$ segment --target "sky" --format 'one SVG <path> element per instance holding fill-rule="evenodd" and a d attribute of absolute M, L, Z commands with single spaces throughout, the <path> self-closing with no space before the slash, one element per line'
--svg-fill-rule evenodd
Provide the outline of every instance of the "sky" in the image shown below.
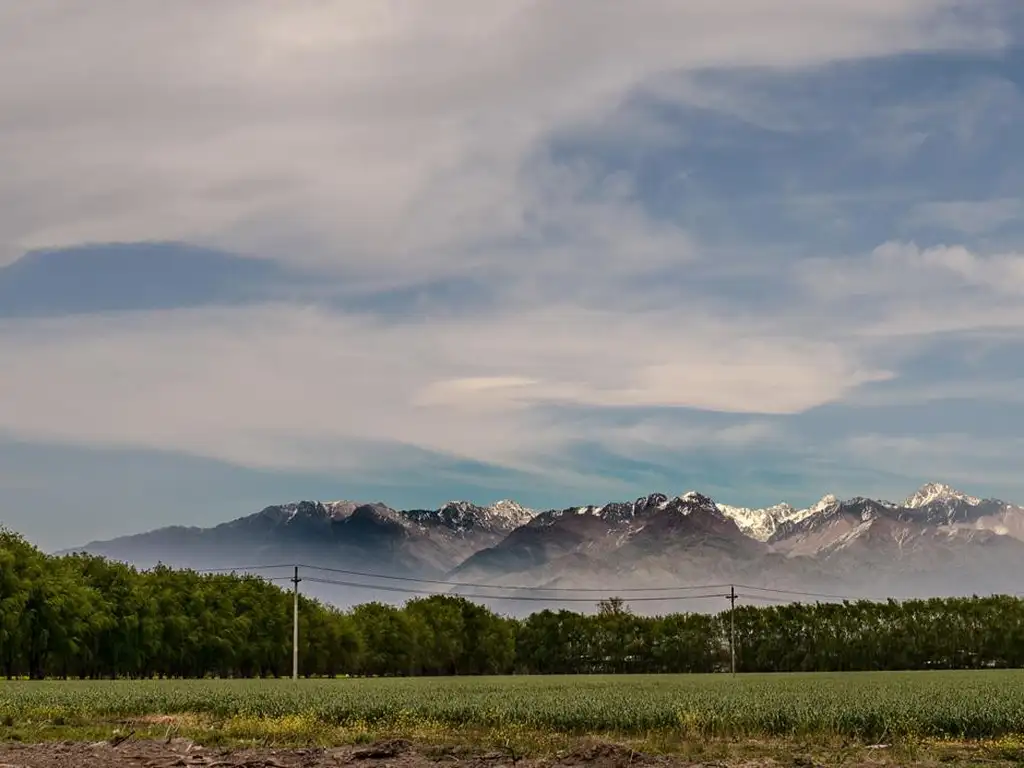
<path fill-rule="evenodd" d="M 810 504 L 826 493 L 902 499 L 925 481 L 945 481 L 975 495 L 1024 500 L 1024 194 L 1024 11 L 1016 0 L 517 0 L 267 1 L 39 0 L 0 4 L 0 520 L 49 550 L 170 524 L 210 525 L 286 500 L 343 498 L 424 508 L 458 497 L 484 503 L 507 497 L 544 509 L 695 489 L 731 505 Z"/>

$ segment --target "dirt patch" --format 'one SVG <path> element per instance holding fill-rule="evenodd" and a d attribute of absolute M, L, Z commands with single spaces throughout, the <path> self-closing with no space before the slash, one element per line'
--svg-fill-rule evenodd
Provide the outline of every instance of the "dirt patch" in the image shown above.
<path fill-rule="evenodd" d="M 596 768 L 615 768 L 619 766 L 626 766 L 650 764 L 655 761 L 649 756 L 641 752 L 636 751 L 627 746 L 608 742 L 593 742 L 579 747 L 566 755 L 560 757 L 558 763 L 569 766 L 587 765 Z"/>
<path fill-rule="evenodd" d="M 92 743 L 47 743 L 23 745 L 11 744 L 0 747 L 0 768 L 120 768 L 129 766 L 140 768 L 315 768 L 344 764 L 344 760 L 336 760 L 324 750 L 226 750 L 201 747 L 185 740 L 167 741 L 127 741 L 115 746 L 108 742 Z"/>
<path fill-rule="evenodd" d="M 356 760 L 365 760 L 367 759 L 376 760 L 388 758 L 394 758 L 400 755 L 404 755 L 413 751 L 413 746 L 411 742 L 403 739 L 396 739 L 379 742 L 364 748 L 355 749 L 351 754 L 352 758 Z"/>
<path fill-rule="evenodd" d="M 628 768 L 657 762 L 665 765 L 684 766 L 685 762 L 651 758 L 621 745 L 601 743 L 587 744 L 569 753 L 543 759 L 525 758 L 510 752 L 467 754 L 421 751 L 408 741 L 396 739 L 358 747 L 295 749 L 230 749 L 203 747 L 184 739 L 146 741 L 130 739 L 116 745 L 110 742 L 84 743 L 62 742 L 0 745 L 0 768 L 194 768 L 339 768 L 345 766 L 372 768 L 443 768 L 448 765 L 463 768 L 550 768 L 556 766 L 591 766 L 595 768 Z"/>
<path fill-rule="evenodd" d="M 782 768 L 787 765 L 803 768 L 840 762 L 847 768 L 901 768 L 908 766 L 931 768 L 946 760 L 924 759 L 882 760 L 873 759 L 810 760 L 791 755 L 786 760 L 780 755 L 715 759 L 645 754 L 628 746 L 600 740 L 588 740 L 567 751 L 544 757 L 525 757 L 510 750 L 485 752 L 468 746 L 437 748 L 396 739 L 358 746 L 295 749 L 203 747 L 183 738 L 152 740 L 130 738 L 118 744 L 108 741 L 89 743 L 78 742 L 0 743 L 0 768 L 399 768 L 597 768 Z M 960 755 L 947 762 L 965 765 L 985 762 L 989 768 L 1013 768 L 1014 761 L 997 759 L 973 760 L 970 755 Z"/>

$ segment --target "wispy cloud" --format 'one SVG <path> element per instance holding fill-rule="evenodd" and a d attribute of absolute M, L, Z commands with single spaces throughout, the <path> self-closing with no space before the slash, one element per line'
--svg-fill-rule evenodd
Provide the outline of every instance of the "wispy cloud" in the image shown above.
<path fill-rule="evenodd" d="M 842 455 L 865 465 L 888 471 L 894 468 L 908 477 L 926 478 L 959 484 L 963 490 L 986 496 L 1004 493 L 1010 501 L 1023 502 L 1017 471 L 1009 457 L 1019 455 L 1024 445 L 1024 441 L 1017 439 L 985 439 L 969 433 L 946 433 L 921 437 L 912 435 L 863 434 L 852 437 L 840 448 Z"/>
<path fill-rule="evenodd" d="M 838 320 L 859 336 L 883 340 L 887 337 L 923 338 L 936 334 L 1024 331 L 1024 305 L 1019 301 L 1024 287 L 1024 255 L 1014 252 L 981 255 L 959 245 L 922 247 L 912 242 L 886 242 L 865 256 L 840 259 L 810 259 L 796 267 L 796 273 L 808 292 L 820 302 L 843 307 Z"/>
<path fill-rule="evenodd" d="M 931 294 L 938 290 L 954 288 L 980 288 L 990 292 L 1016 294 L 1024 290 L 1024 253 L 977 254 L 961 245 L 941 245 L 922 247 L 912 242 L 888 242 L 877 247 L 865 258 L 842 260 L 815 260 L 804 264 L 803 274 L 814 289 L 834 297 L 873 294 L 882 294 L 918 297 Z"/>
<path fill-rule="evenodd" d="M 682 407 L 755 414 L 794 413 L 836 399 L 861 382 L 883 376 L 830 344 L 763 332 L 754 325 L 710 319 L 682 308 L 650 314 L 621 314 L 560 307 L 482 317 L 471 324 L 447 320 L 389 323 L 288 306 L 272 306 L 235 310 L 180 311 L 0 325 L 0 354 L 20 362 L 0 381 L 0 429 L 38 439 L 174 449 L 254 466 L 352 469 L 367 458 L 355 441 L 391 441 L 429 451 L 532 469 L 543 468 L 543 458 L 578 436 L 544 408 L 557 405 L 603 408 Z M 621 435 L 635 440 L 650 432 L 648 423 Z M 612 429 L 605 437 L 591 436 L 597 442 L 621 437 Z"/>
<path fill-rule="evenodd" d="M 988 200 L 937 201 L 921 203 L 914 206 L 906 220 L 907 225 L 913 228 L 928 227 L 974 235 L 986 234 L 1012 224 L 1024 224 L 1024 198 L 999 198 Z"/>
<path fill-rule="evenodd" d="M 995 380 L 987 378 L 971 378 L 969 374 L 960 380 L 950 381 L 945 379 L 920 381 L 904 385 L 877 389 L 869 387 L 857 390 L 844 400 L 848 405 L 860 407 L 883 407 L 919 405 L 948 402 L 981 400 L 991 403 L 1024 404 L 1024 379 L 1014 378 Z"/>
<path fill-rule="evenodd" d="M 561 126 L 597 121 L 640 83 L 665 71 L 739 67 L 800 67 L 853 58 L 922 50 L 991 48 L 1006 42 L 998 26 L 988 20 L 957 24 L 956 3 L 915 0 L 843 0 L 826 4 L 799 0 L 784 14 L 757 0 L 678 4 L 654 0 L 631 4 L 629 10 L 583 2 L 507 3 L 488 8 L 455 0 L 428 9 L 415 3 L 349 2 L 342 8 L 315 3 L 224 2 L 215 9 L 188 3 L 143 8 L 110 2 L 92 3 L 89 15 L 68 12 L 69 4 L 55 1 L 3 9 L 0 43 L 5 63 L 0 88 L 5 104 L 0 199 L 13 201 L 0 220 L 10 258 L 23 249 L 110 240 L 169 239 L 204 242 L 339 268 L 361 278 L 418 274 L 465 265 L 471 246 L 523 235 L 524 216 L 549 205 L 542 166 L 539 180 L 527 161 L 546 137 Z M 576 201 L 570 193 L 555 202 L 571 208 Z"/>

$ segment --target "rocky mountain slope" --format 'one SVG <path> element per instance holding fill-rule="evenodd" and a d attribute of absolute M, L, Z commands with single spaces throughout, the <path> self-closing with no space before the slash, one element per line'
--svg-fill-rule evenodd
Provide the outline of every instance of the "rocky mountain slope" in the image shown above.
<path fill-rule="evenodd" d="M 494 544 L 531 519 L 534 512 L 508 499 L 483 507 L 462 501 L 450 502 L 437 509 L 395 510 L 382 503 L 304 501 L 270 506 L 257 513 L 209 528 L 171 527 L 84 546 L 81 550 L 146 566 L 162 563 L 197 568 L 216 568 L 283 563 L 303 563 L 399 575 L 441 577 L 476 551 Z"/>
<path fill-rule="evenodd" d="M 901 503 L 857 497 L 843 501 L 831 494 L 801 510 L 785 503 L 755 509 L 730 506 L 693 491 L 673 497 L 658 492 L 635 500 L 535 512 L 507 500 L 484 507 L 460 500 L 435 509 L 395 510 L 381 503 L 307 501 L 271 506 L 255 514 L 210 528 L 166 528 L 139 535 L 85 545 L 84 550 L 145 565 L 161 562 L 203 568 L 295 562 L 377 574 L 494 585 L 533 587 L 538 595 L 566 594 L 554 590 L 643 589 L 733 583 L 800 591 L 832 592 L 852 596 L 910 596 L 1018 591 L 1024 582 L 1024 508 L 1000 500 L 976 498 L 939 483 L 928 483 Z M 525 594 L 520 590 L 500 589 L 486 593 L 507 596 Z"/>

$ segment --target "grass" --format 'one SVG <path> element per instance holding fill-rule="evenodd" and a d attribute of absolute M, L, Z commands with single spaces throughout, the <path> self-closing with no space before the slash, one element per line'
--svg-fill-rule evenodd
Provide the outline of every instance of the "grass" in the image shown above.
<path fill-rule="evenodd" d="M 292 681 L 132 681 L 0 683 L 0 733 L 30 741 L 54 738 L 107 738 L 115 729 L 135 731 L 137 737 L 163 737 L 178 733 L 207 743 L 348 744 L 399 737 L 434 746 L 468 745 L 486 749 L 499 745 L 525 753 L 554 753 L 593 734 L 651 752 L 674 752 L 711 759 L 777 750 L 827 750 L 830 755 L 861 754 L 871 745 L 885 744 L 876 754 L 911 755 L 924 748 L 930 755 L 984 753 L 984 759 L 1024 761 L 1024 671 L 675 676 L 368 679 Z"/>

